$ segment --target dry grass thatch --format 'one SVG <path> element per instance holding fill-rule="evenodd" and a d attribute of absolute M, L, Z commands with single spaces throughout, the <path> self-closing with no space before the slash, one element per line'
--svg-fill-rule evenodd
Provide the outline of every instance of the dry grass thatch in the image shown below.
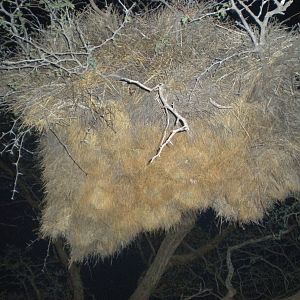
<path fill-rule="evenodd" d="M 177 224 L 184 213 L 214 208 L 218 215 L 228 219 L 246 222 L 259 220 L 273 203 L 299 191 L 300 109 L 299 93 L 294 80 L 299 70 L 299 37 L 274 26 L 269 28 L 266 45 L 260 56 L 251 52 L 252 42 L 245 33 L 209 17 L 196 22 L 186 24 L 182 21 L 183 11 L 164 10 L 158 14 L 134 18 L 123 28 L 121 36 L 97 49 L 94 68 L 79 76 L 67 76 L 41 69 L 29 73 L 25 70 L 5 72 L 4 83 L 14 78 L 18 91 L 7 98 L 6 102 L 17 115 L 21 115 L 23 126 L 32 126 L 41 132 L 41 155 L 46 194 L 41 229 L 43 235 L 53 237 L 64 236 L 71 247 L 73 260 L 81 260 L 91 255 L 104 257 L 115 253 L 132 241 L 139 232 L 153 230 L 168 229 Z M 126 77 L 151 87 L 164 83 L 166 97 L 189 123 L 190 131 L 177 134 L 170 145 L 164 148 L 160 157 L 150 164 L 149 160 L 157 151 L 164 129 L 166 118 L 155 92 L 148 93 L 138 86 L 119 81 L 118 77 Z M 84 36 L 94 44 L 99 44 L 112 33 L 106 27 L 118 28 L 118 16 L 111 12 L 105 20 L 89 10 L 77 17 Z M 52 37 L 50 30 L 43 42 L 54 51 L 63 51 L 63 42 Z M 184 13 L 197 18 L 198 9 L 192 8 Z"/>

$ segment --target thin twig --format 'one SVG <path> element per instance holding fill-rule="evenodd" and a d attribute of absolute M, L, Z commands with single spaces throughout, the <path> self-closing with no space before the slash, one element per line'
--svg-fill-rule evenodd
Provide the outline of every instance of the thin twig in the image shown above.
<path fill-rule="evenodd" d="M 225 283 L 225 284 L 228 291 L 227 295 L 222 299 L 233 299 L 232 297 L 236 294 L 237 290 L 233 287 L 232 283 L 232 279 L 235 271 L 231 258 L 232 252 L 249 245 L 264 242 L 270 240 L 279 240 L 283 237 L 282 236 L 287 234 L 294 230 L 297 227 L 293 226 L 288 229 L 284 231 L 280 231 L 277 235 L 273 234 L 267 235 L 257 239 L 250 239 L 242 243 L 229 247 L 228 246 L 226 259 L 228 271 Z"/>
<path fill-rule="evenodd" d="M 88 173 L 82 169 L 80 165 L 76 162 L 70 153 L 67 147 L 60 139 L 55 132 L 55 131 L 50 128 L 50 130 L 58 141 L 62 146 L 63 147 L 67 154 L 78 168 L 85 174 L 86 177 L 88 174 Z"/>
<path fill-rule="evenodd" d="M 210 97 L 210 103 L 214 106 L 220 109 L 231 109 L 234 107 L 230 106 L 225 106 L 220 104 L 216 102 L 212 99 Z"/>

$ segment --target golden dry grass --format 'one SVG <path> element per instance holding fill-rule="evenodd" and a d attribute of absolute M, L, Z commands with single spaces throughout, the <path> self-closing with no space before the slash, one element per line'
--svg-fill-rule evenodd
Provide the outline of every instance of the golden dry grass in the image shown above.
<path fill-rule="evenodd" d="M 299 93 L 295 86 L 293 79 L 299 70 L 299 38 L 277 27 L 271 28 L 263 57 L 259 57 L 254 53 L 245 53 L 252 47 L 248 36 L 227 24 L 221 24 L 210 18 L 183 26 L 180 21 L 183 12 L 164 10 L 157 16 L 136 17 L 113 43 L 109 43 L 96 52 L 97 67 L 81 76 L 65 78 L 46 71 L 33 72 L 18 81 L 20 92 L 16 97 L 7 99 L 7 103 L 16 114 L 22 115 L 23 126 L 33 126 L 43 134 L 41 140 L 41 156 L 45 186 L 45 197 L 41 230 L 43 235 L 53 237 L 64 236 L 71 247 L 73 260 L 82 260 L 90 255 L 105 257 L 117 252 L 135 238 L 140 232 L 167 229 L 177 224 L 185 213 L 202 211 L 212 206 L 218 215 L 234 221 L 248 222 L 260 220 L 274 202 L 299 192 L 299 175 L 300 116 Z M 168 99 L 189 122 L 191 131 L 176 135 L 172 144 L 164 149 L 160 158 L 149 165 L 149 160 L 155 154 L 163 132 L 165 118 L 162 108 L 155 98 L 155 93 L 148 93 L 135 86 L 119 82 L 113 75 L 124 76 L 141 82 L 151 87 L 164 82 Z M 84 34 L 94 43 L 106 38 L 109 33 L 104 25 L 108 22 L 112 28 L 116 28 L 118 23 L 114 14 L 110 15 L 105 22 L 92 12 L 85 12 L 80 18 Z M 229 56 L 233 57 L 200 75 L 218 59 L 223 59 Z M 211 100 L 225 106 L 231 105 L 232 109 L 219 109 L 212 104 Z M 56 48 L 49 38 L 50 47 Z M 10 74 L 5 77 L 6 82 L 10 80 Z M 194 8 L 190 14 L 198 14 Z"/>
<path fill-rule="evenodd" d="M 55 152 L 44 155 L 44 162 L 48 194 L 43 219 L 42 230 L 45 235 L 55 236 L 61 234 L 65 236 L 72 246 L 72 257 L 79 260 L 91 254 L 103 256 L 111 255 L 129 243 L 139 232 L 170 228 L 180 221 L 181 215 L 191 210 L 203 210 L 212 206 L 219 215 L 228 219 L 246 222 L 259 220 L 275 200 L 285 198 L 299 189 L 299 169 L 295 168 L 296 161 L 292 158 L 293 149 L 296 145 L 290 144 L 283 147 L 276 144 L 260 145 L 266 136 L 275 136 L 270 119 L 267 127 L 259 121 L 264 119 L 254 107 L 241 103 L 238 108 L 214 120 L 214 124 L 203 124 L 201 120 L 193 122 L 192 131 L 189 135 L 183 133 L 175 138 L 173 145 L 167 148 L 159 159 L 152 164 L 147 165 L 148 160 L 153 154 L 161 133 L 161 128 L 140 126 L 135 124 L 128 125 L 123 114 L 116 114 L 115 125 L 116 133 L 112 133 L 110 128 L 102 129 L 102 132 L 95 131 L 86 136 L 85 129 L 76 123 L 68 126 L 65 136 L 68 140 L 63 140 L 68 146 L 73 158 L 88 175 L 84 175 L 74 163 L 67 157 L 58 141 L 52 141 L 45 148 L 56 148 Z M 237 118 L 238 114 L 248 116 L 242 127 Z M 56 169 L 50 166 L 56 156 Z M 66 195 L 57 197 L 58 191 Z M 251 139 L 252 135 L 256 135 L 256 140 Z M 68 169 L 68 173 L 59 171 Z"/>

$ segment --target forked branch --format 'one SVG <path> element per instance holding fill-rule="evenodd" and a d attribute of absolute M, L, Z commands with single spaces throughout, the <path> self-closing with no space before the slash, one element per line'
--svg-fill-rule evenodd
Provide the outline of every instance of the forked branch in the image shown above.
<path fill-rule="evenodd" d="M 254 44 L 256 51 L 263 47 L 266 41 L 267 26 L 268 26 L 271 19 L 273 17 L 276 15 L 280 15 L 284 14 L 286 10 L 290 7 L 294 0 L 272 0 L 274 1 L 266 0 L 262 0 L 256 14 L 254 12 L 251 8 L 255 2 L 254 0 L 246 4 L 244 0 L 230 0 L 231 10 L 235 11 L 239 17 L 240 21 L 239 25 L 245 29 Z M 245 14 L 250 16 L 254 22 L 258 25 L 259 29 L 259 34 L 258 36 L 249 22 L 246 18 Z M 270 8 L 270 4 L 274 4 L 274 9 Z"/>
<path fill-rule="evenodd" d="M 10 10 L 0 2 L 0 15 L 4 15 L 6 19 L 0 18 L 0 29 L 3 29 L 4 33 L 11 42 L 16 44 L 14 48 L 19 48 L 22 58 L 17 59 L 13 59 L 15 53 L 12 53 L 2 60 L 0 65 L 0 69 L 6 70 L 33 69 L 42 68 L 59 70 L 69 75 L 74 74 L 80 75 L 84 73 L 88 70 L 95 67 L 94 58 L 95 51 L 110 42 L 114 41 L 116 37 L 120 34 L 122 30 L 127 24 L 135 4 L 128 8 L 123 5 L 124 9 L 124 16 L 118 27 L 104 40 L 95 45 L 86 39 L 80 25 L 72 12 L 73 4 L 66 2 L 65 7 L 58 9 L 50 5 L 44 8 L 45 14 L 50 16 L 51 30 L 56 35 L 54 39 L 63 41 L 62 47 L 62 51 L 56 51 L 40 43 L 39 39 L 34 36 L 47 36 L 48 29 L 45 29 L 40 23 L 34 12 L 34 5 L 29 3 L 27 5 L 24 1 L 10 0 L 9 3 L 12 8 Z M 26 22 L 32 19 L 36 21 L 29 25 L 34 34 L 27 29 Z M 99 13 L 106 15 L 100 11 L 92 0 L 91 5 Z"/>
<path fill-rule="evenodd" d="M 149 162 L 150 164 L 156 159 L 160 156 L 163 150 L 167 145 L 172 144 L 172 141 L 175 135 L 181 132 L 185 131 L 189 131 L 189 126 L 187 121 L 176 109 L 174 104 L 169 104 L 166 97 L 164 93 L 165 87 L 164 89 L 164 84 L 159 84 L 153 88 L 150 88 L 138 81 L 122 77 L 118 80 L 126 82 L 129 84 L 133 84 L 148 92 L 152 92 L 154 91 L 158 93 L 158 97 L 162 105 L 166 115 L 166 124 L 163 136 L 156 154 L 151 158 Z M 175 117 L 175 125 L 176 127 L 169 131 L 170 121 L 170 117 L 169 112 Z"/>

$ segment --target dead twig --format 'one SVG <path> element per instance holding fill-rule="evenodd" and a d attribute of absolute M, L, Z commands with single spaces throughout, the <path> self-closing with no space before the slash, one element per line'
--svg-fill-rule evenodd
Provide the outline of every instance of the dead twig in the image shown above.
<path fill-rule="evenodd" d="M 172 144 L 172 140 L 176 134 L 181 132 L 190 130 L 187 120 L 178 112 L 173 103 L 172 105 L 169 104 L 166 97 L 164 93 L 165 88 L 164 84 L 159 84 L 153 88 L 148 87 L 142 83 L 136 80 L 129 79 L 121 76 L 118 80 L 126 82 L 129 84 L 133 84 L 148 92 L 156 91 L 165 111 L 166 117 L 166 124 L 163 136 L 156 154 L 149 160 L 150 165 L 156 159 L 160 156 L 163 150 L 167 145 Z M 173 129 L 168 133 L 170 123 L 170 119 L 169 112 L 175 117 L 175 125 L 179 127 Z"/>
<path fill-rule="evenodd" d="M 50 128 L 50 130 L 51 132 L 62 146 L 66 152 L 67 154 L 78 168 L 85 174 L 86 177 L 88 174 L 88 173 L 82 169 L 82 168 L 75 160 L 70 153 L 67 147 L 60 139 L 53 129 Z"/>
<path fill-rule="evenodd" d="M 224 106 L 216 102 L 212 99 L 210 97 L 210 103 L 217 108 L 222 109 L 231 109 L 234 107 L 230 106 Z"/>

